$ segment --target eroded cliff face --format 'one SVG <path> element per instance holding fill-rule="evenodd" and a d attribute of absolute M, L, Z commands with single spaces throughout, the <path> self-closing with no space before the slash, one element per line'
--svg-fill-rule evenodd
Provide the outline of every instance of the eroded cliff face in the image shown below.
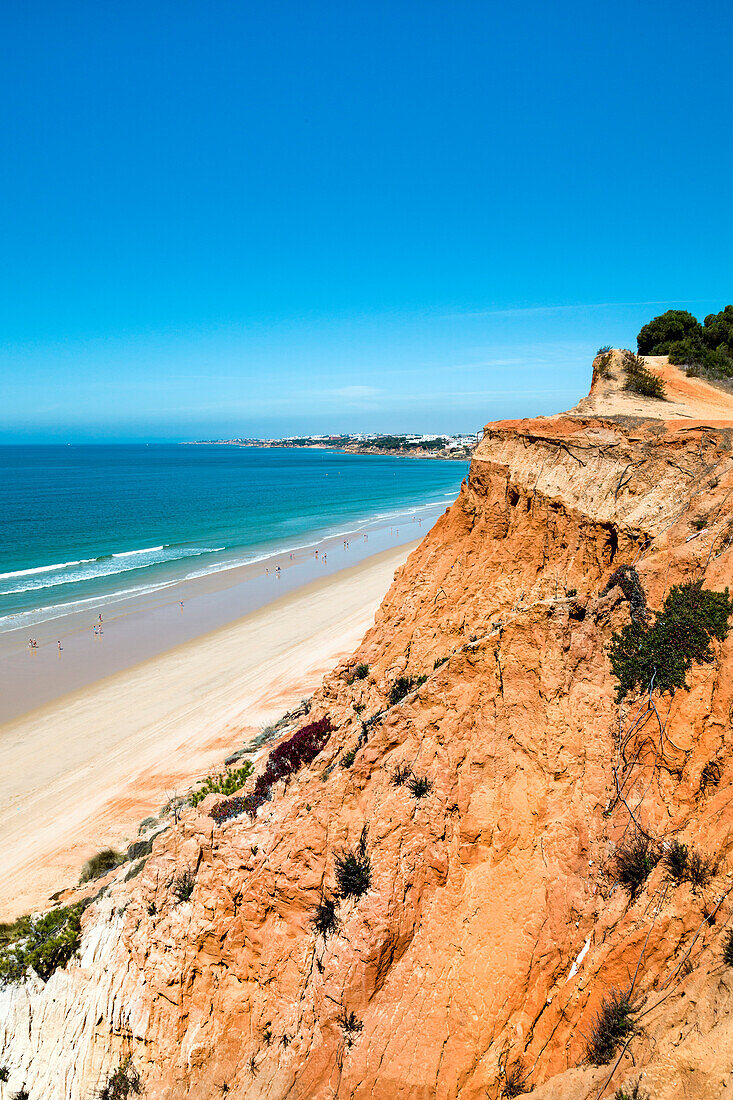
<path fill-rule="evenodd" d="M 217 826 L 209 814 L 222 798 L 213 794 L 162 832 L 136 878 L 123 866 L 85 913 L 81 958 L 50 978 L 0 990 L 1 1058 L 35 1098 L 88 1098 L 122 1060 L 131 1056 L 151 1100 L 248 1098 L 499 1098 L 517 1066 L 536 1100 L 601 1098 L 641 1074 L 643 1091 L 653 1098 L 724 1097 L 733 1089 L 733 970 L 722 964 L 721 947 L 731 915 L 733 636 L 716 646 L 714 663 L 695 666 L 673 697 L 634 696 L 617 705 L 607 651 L 611 632 L 630 620 L 628 601 L 608 579 L 621 564 L 634 564 L 654 611 L 673 584 L 702 579 L 707 589 L 730 584 L 733 548 L 733 399 L 701 383 L 695 393 L 715 415 L 699 416 L 680 371 L 655 363 L 668 374 L 673 417 L 664 418 L 666 403 L 637 398 L 633 417 L 594 410 L 593 397 L 612 402 L 613 383 L 596 378 L 589 399 L 565 416 L 489 425 L 460 495 L 399 572 L 370 631 L 348 665 L 331 673 L 313 700 L 309 721 L 328 716 L 336 730 L 317 759 L 277 786 L 254 818 L 241 815 Z M 659 863 L 634 899 L 618 884 L 613 854 L 636 822 L 660 841 L 681 840 L 719 863 L 714 877 L 701 887 L 670 886 Z M 605 993 L 631 989 L 638 1030 L 616 1063 L 585 1065 L 586 1036 Z M 372 871 L 368 892 L 339 904 L 337 930 L 325 937 L 312 929 L 314 909 L 335 890 L 334 860 L 363 837 Z M 430 782 L 422 798 L 393 778 L 400 764 Z M 392 707 L 386 695 L 399 676 L 427 679 Z M 185 868 L 196 874 L 191 899 L 177 902 L 172 885 Z M 359 662 L 370 665 L 368 678 L 349 682 Z"/>

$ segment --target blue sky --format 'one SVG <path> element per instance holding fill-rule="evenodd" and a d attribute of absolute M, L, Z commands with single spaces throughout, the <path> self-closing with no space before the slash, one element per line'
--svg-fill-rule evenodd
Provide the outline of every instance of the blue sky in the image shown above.
<path fill-rule="evenodd" d="M 641 322 L 677 305 L 701 316 L 733 300 L 729 49 L 733 31 L 733 5 L 727 2 L 526 2 L 520 6 L 483 0 L 361 2 L 107 2 L 29 3 L 6 7 L 0 49 L 1 133 L 0 440 L 7 441 L 163 439 L 336 430 L 474 430 L 492 418 L 552 412 L 572 405 L 587 389 L 591 356 L 600 343 L 632 345 Z"/>

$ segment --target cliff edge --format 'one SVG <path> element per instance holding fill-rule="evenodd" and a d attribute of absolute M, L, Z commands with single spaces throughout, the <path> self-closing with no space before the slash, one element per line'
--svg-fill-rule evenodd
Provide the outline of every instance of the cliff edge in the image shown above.
<path fill-rule="evenodd" d="M 643 631 L 660 618 L 676 584 L 720 593 L 731 580 L 733 550 L 733 397 L 654 357 L 646 365 L 666 383 L 666 401 L 627 391 L 622 356 L 614 351 L 594 374 L 590 395 L 565 415 L 488 424 L 460 494 L 401 569 L 354 657 L 327 677 L 305 716 L 255 759 L 255 772 L 236 796 L 211 795 L 157 822 L 151 851 L 88 887 L 79 955 L 44 981 L 36 974 L 0 989 L 0 1060 L 34 1100 L 87 1100 L 117 1073 L 138 1075 L 149 1100 L 240 1098 L 494 1098 L 524 1095 L 539 1100 L 601 1100 L 621 1089 L 657 1100 L 724 1097 L 733 1091 L 733 972 L 724 955 L 733 911 L 733 639 L 722 631 L 675 691 L 637 684 L 621 700 L 608 646 L 632 622 Z M 606 1020 L 608 1045 L 599 1048 L 593 1029 Z"/>

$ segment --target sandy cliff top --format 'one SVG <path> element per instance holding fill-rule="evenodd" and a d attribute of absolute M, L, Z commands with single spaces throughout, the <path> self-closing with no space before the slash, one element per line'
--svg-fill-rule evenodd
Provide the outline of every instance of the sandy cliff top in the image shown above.
<path fill-rule="evenodd" d="M 664 381 L 666 389 L 666 400 L 645 397 L 625 389 L 626 379 L 621 351 L 613 350 L 610 354 L 610 361 L 605 371 L 600 370 L 601 355 L 597 356 L 593 364 L 593 374 L 590 392 L 567 415 L 577 417 L 597 416 L 604 417 L 624 415 L 670 421 L 681 419 L 733 425 L 733 395 L 699 378 L 688 377 L 683 367 L 671 364 L 666 356 L 651 356 L 641 357 L 650 370 Z"/>

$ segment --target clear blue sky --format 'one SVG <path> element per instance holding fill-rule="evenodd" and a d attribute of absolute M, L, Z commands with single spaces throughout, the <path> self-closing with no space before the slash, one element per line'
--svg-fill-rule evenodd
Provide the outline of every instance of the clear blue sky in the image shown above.
<path fill-rule="evenodd" d="M 310 430 L 474 430 L 491 418 L 557 411 L 575 402 L 587 389 L 590 357 L 600 343 L 632 345 L 640 323 L 666 308 L 679 305 L 701 316 L 732 301 L 733 237 L 730 48 L 733 37 L 733 5 L 727 0 L 526 1 L 520 5 L 486 0 L 304 0 L 28 2 L 5 6 L 0 44 L 1 141 L 0 440 L 170 439 Z"/>

